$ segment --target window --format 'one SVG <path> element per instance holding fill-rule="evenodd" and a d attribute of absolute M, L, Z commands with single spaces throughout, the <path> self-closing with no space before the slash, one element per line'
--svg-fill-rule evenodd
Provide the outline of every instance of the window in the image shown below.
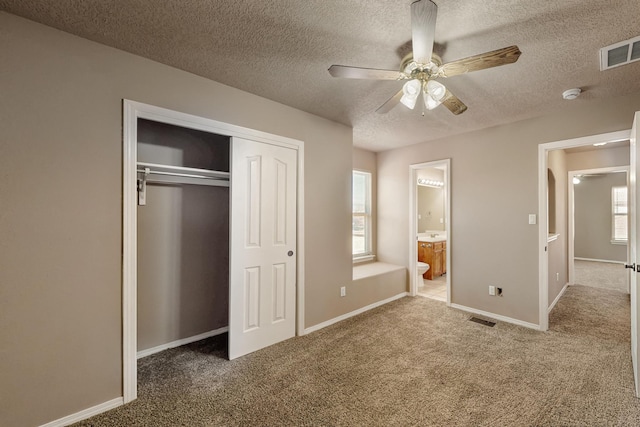
<path fill-rule="evenodd" d="M 627 215 L 628 211 L 627 202 L 627 186 L 619 186 L 617 187 L 612 187 L 612 242 L 626 242 L 628 237 L 628 222 Z"/>
<path fill-rule="evenodd" d="M 360 171 L 353 171 L 352 184 L 352 240 L 353 238 L 352 253 L 354 258 L 371 255 L 372 251 L 371 244 L 371 173 Z"/>

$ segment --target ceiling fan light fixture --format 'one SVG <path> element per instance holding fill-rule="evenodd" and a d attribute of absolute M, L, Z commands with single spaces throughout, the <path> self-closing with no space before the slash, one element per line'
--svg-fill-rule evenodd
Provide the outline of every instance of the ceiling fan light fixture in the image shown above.
<path fill-rule="evenodd" d="M 425 106 L 428 110 L 432 110 L 441 104 L 441 102 L 433 98 L 432 96 L 425 92 L 424 96 L 424 100 Z"/>
<path fill-rule="evenodd" d="M 435 32 L 438 6 L 431 0 L 411 0 L 411 52 L 407 53 L 401 61 L 399 71 L 336 65 L 329 66 L 330 76 L 357 79 L 392 80 L 405 82 L 404 86 L 375 111 L 383 115 L 400 103 L 413 110 L 422 91 L 426 108 L 432 109 L 442 104 L 456 116 L 466 111 L 467 107 L 461 100 L 440 84 L 436 83 L 429 84 L 431 79 L 444 78 L 500 66 L 516 62 L 522 53 L 516 45 L 509 46 L 447 63 L 443 63 L 440 57 L 433 52 L 435 37 Z M 424 107 L 421 112 L 424 116 Z"/>
<path fill-rule="evenodd" d="M 444 85 L 436 81 L 430 80 L 424 86 L 424 100 L 425 106 L 427 110 L 431 110 L 439 106 L 446 93 L 446 89 Z"/>
<path fill-rule="evenodd" d="M 406 106 L 410 109 L 414 109 L 422 86 L 422 83 L 418 79 L 414 79 L 406 82 L 403 87 L 403 95 L 400 102 Z"/>
<path fill-rule="evenodd" d="M 429 80 L 425 86 L 425 90 L 434 100 L 438 101 L 442 101 L 446 93 L 446 89 L 444 85 L 434 80 Z"/>
<path fill-rule="evenodd" d="M 418 69 L 418 65 L 415 61 L 411 61 L 404 67 L 403 71 L 406 75 L 410 76 L 414 70 Z"/>

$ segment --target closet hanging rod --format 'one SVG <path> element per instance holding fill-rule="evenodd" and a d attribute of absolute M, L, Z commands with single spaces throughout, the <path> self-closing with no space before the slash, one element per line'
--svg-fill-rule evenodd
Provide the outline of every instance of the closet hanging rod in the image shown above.
<path fill-rule="evenodd" d="M 217 177 L 213 176 L 206 176 L 202 175 L 188 174 L 172 172 L 156 171 L 150 170 L 149 173 L 152 174 L 172 176 L 192 178 L 207 179 L 213 180 L 228 179 L 228 178 Z M 146 170 L 137 169 L 136 173 L 146 173 Z"/>
<path fill-rule="evenodd" d="M 136 172 L 145 172 L 144 168 L 148 168 L 150 169 L 150 173 L 155 174 L 170 175 L 197 178 L 220 179 L 229 179 L 229 172 L 211 170 L 178 166 L 165 165 L 152 163 L 141 162 L 137 162 L 137 166 L 144 169 Z"/>

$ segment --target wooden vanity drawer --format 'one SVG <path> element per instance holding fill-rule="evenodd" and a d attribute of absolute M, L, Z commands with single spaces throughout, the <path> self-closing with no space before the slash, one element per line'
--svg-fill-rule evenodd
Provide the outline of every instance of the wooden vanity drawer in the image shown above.
<path fill-rule="evenodd" d="M 446 273 L 446 241 L 432 242 L 422 242 L 418 241 L 418 261 L 428 263 L 431 268 L 422 276 L 426 279 L 431 280 L 435 277 L 439 277 Z"/>

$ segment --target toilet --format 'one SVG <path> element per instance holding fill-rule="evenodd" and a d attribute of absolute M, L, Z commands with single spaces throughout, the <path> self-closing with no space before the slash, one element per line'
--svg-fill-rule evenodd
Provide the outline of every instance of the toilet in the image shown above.
<path fill-rule="evenodd" d="M 427 272 L 430 268 L 429 264 L 422 262 L 417 262 L 417 276 L 418 282 L 417 282 L 419 285 L 423 283 L 422 281 L 423 279 L 423 274 Z"/>

